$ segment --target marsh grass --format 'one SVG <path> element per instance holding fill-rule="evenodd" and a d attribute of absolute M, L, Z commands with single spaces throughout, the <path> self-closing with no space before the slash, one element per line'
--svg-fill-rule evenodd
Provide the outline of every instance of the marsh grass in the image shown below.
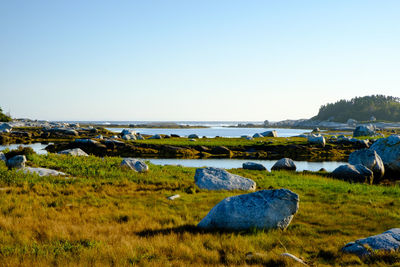
<path fill-rule="evenodd" d="M 198 230 L 196 225 L 214 205 L 226 197 L 240 194 L 244 192 L 208 191 L 200 190 L 194 186 L 195 168 L 150 165 L 150 171 L 142 174 L 119 168 L 121 158 L 76 157 L 49 154 L 45 156 L 32 155 L 30 165 L 48 167 L 68 173 L 73 178 L 55 177 L 42 177 L 9 170 L 0 161 L 0 262 L 5 266 L 29 265 L 34 266 L 128 266 L 132 265 L 149 266 L 197 266 L 201 265 L 222 266 L 226 265 L 273 266 L 293 266 L 293 262 L 278 256 L 285 251 L 300 257 L 312 266 L 349 266 L 369 264 L 377 266 L 391 265 L 398 261 L 399 254 L 379 254 L 365 262 L 354 256 L 340 253 L 340 249 L 348 242 L 399 226 L 400 190 L 398 186 L 387 187 L 374 185 L 352 184 L 316 175 L 285 172 L 266 172 L 234 169 L 230 171 L 255 180 L 259 189 L 287 188 L 300 195 L 300 208 L 287 230 L 213 231 Z M 165 197 L 179 193 L 182 197 L 171 202 Z"/>

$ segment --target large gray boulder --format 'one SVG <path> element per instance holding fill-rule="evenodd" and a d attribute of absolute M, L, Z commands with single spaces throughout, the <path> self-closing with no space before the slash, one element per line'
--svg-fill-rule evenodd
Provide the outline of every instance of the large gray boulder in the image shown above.
<path fill-rule="evenodd" d="M 296 166 L 293 160 L 289 158 L 282 158 L 275 163 L 271 169 L 272 170 L 291 170 L 295 171 L 297 167 Z"/>
<path fill-rule="evenodd" d="M 246 162 L 242 164 L 243 169 L 254 170 L 267 170 L 265 166 L 261 164 L 252 162 Z"/>
<path fill-rule="evenodd" d="M 192 139 L 197 139 L 200 137 L 196 134 L 191 134 L 187 136 L 189 137 L 187 138 Z"/>
<path fill-rule="evenodd" d="M 394 228 L 380 234 L 351 242 L 345 245 L 342 249 L 343 252 L 348 253 L 355 254 L 360 257 L 364 257 L 369 256 L 374 252 L 381 251 L 391 252 L 398 251 L 400 247 L 400 228 Z"/>
<path fill-rule="evenodd" d="M 366 136 L 374 136 L 376 134 L 375 129 L 376 128 L 372 125 L 360 125 L 362 126 L 357 126 L 353 133 L 353 137 Z"/>
<path fill-rule="evenodd" d="M 375 150 L 361 149 L 350 154 L 348 162 L 352 165 L 355 165 L 360 164 L 366 167 L 372 171 L 374 175 L 374 182 L 379 182 L 379 180 L 383 177 L 385 172 L 385 168 L 382 160 Z"/>
<path fill-rule="evenodd" d="M 254 191 L 256 188 L 256 184 L 253 180 L 239 176 L 239 175 L 232 174 L 223 169 L 217 168 L 209 167 L 205 168 L 197 169 L 195 175 L 195 182 L 198 187 L 202 189 L 213 190 L 235 190 Z"/>
<path fill-rule="evenodd" d="M 75 156 L 88 156 L 88 154 L 86 152 L 79 148 L 75 148 L 73 149 L 69 149 L 58 152 L 58 154 L 70 155 Z"/>
<path fill-rule="evenodd" d="M 243 230 L 255 228 L 260 229 L 284 229 L 288 227 L 294 215 L 298 211 L 299 205 L 299 196 L 288 189 L 281 189 L 277 190 L 262 190 L 257 192 L 230 197 L 227 198 L 218 203 L 199 223 L 197 227 L 208 229 L 222 229 Z"/>
<path fill-rule="evenodd" d="M 20 169 L 25 167 L 26 160 L 27 162 L 25 155 L 17 155 L 13 157 L 9 159 L 8 159 L 6 164 L 10 169 L 13 168 Z"/>
<path fill-rule="evenodd" d="M 4 153 L 2 152 L 0 152 L 0 161 L 2 161 L 6 163 L 7 161 L 7 159 Z"/>
<path fill-rule="evenodd" d="M 326 142 L 324 137 L 320 135 L 316 136 L 318 135 L 311 135 L 307 137 L 308 142 L 312 144 L 322 145 L 320 146 L 325 147 Z"/>
<path fill-rule="evenodd" d="M 342 180 L 354 182 L 358 182 L 363 183 L 372 184 L 374 176 L 372 171 L 366 167 L 360 164 L 355 165 L 345 164 L 346 165 L 342 165 L 337 168 L 331 173 L 333 177 Z"/>
<path fill-rule="evenodd" d="M 271 130 L 273 131 L 266 131 L 260 134 L 263 136 L 266 137 L 278 137 L 277 132 L 276 130 Z"/>
<path fill-rule="evenodd" d="M 128 168 L 137 172 L 147 172 L 149 169 L 148 165 L 146 164 L 142 161 L 138 159 L 132 158 L 126 158 L 121 162 L 121 166 L 124 167 Z"/>
<path fill-rule="evenodd" d="M 378 139 L 368 150 L 374 150 L 379 155 L 383 162 L 385 167 L 385 171 L 398 175 L 400 174 L 400 135 L 391 135 L 390 137 Z"/>
<path fill-rule="evenodd" d="M 40 176 L 66 176 L 67 174 L 55 170 L 43 168 L 37 167 L 39 168 L 29 167 L 25 167 L 21 169 L 24 173 L 34 173 L 39 175 Z"/>

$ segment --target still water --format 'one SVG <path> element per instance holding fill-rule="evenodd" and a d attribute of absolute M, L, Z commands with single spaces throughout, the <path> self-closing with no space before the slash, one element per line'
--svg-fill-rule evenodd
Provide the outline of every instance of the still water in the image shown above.
<path fill-rule="evenodd" d="M 154 164 L 159 165 L 180 165 L 186 167 L 213 167 L 229 169 L 234 168 L 241 168 L 243 163 L 249 161 L 258 163 L 263 164 L 269 171 L 274 164 L 275 164 L 277 160 L 261 160 L 239 159 L 150 159 L 146 158 L 145 161 L 149 161 Z M 346 163 L 347 162 L 328 161 L 330 162 L 316 162 L 298 161 L 294 161 L 297 167 L 297 171 L 309 170 L 310 171 L 317 171 L 323 168 L 330 172 L 337 168 L 337 167 Z M 49 144 L 36 143 L 31 144 L 20 144 L 0 145 L 0 151 L 1 151 L 7 148 L 11 149 L 16 149 L 20 146 L 27 147 L 31 147 L 36 153 L 41 154 L 47 154 L 47 152 L 44 148 Z"/>
<path fill-rule="evenodd" d="M 145 161 L 149 161 L 153 164 L 160 165 L 180 165 L 186 167 L 213 167 L 229 169 L 234 168 L 242 168 L 242 164 L 245 162 L 253 162 L 263 164 L 269 171 L 274 164 L 275 164 L 277 160 L 260 160 L 238 159 L 144 159 Z M 325 168 L 329 173 L 341 165 L 346 164 L 346 162 L 339 162 L 335 161 L 327 162 L 316 162 L 298 161 L 294 161 L 297 167 L 297 171 L 309 170 L 310 171 L 317 171 L 321 169 L 321 168 Z"/>
<path fill-rule="evenodd" d="M 181 136 L 187 136 L 191 134 L 196 134 L 201 137 L 205 136 L 208 137 L 213 137 L 217 136 L 224 137 L 239 137 L 243 135 L 248 135 L 252 136 L 256 133 L 260 133 L 271 130 L 276 130 L 279 137 L 287 137 L 296 136 L 305 133 L 312 132 L 308 129 L 294 129 L 272 128 L 233 128 L 217 126 L 214 126 L 209 128 L 201 128 L 181 129 L 159 128 L 128 128 L 142 134 L 152 135 L 159 134 L 177 134 Z M 105 128 L 111 131 L 119 133 L 125 128 Z"/>
<path fill-rule="evenodd" d="M 38 154 L 47 154 L 47 152 L 44 148 L 48 146 L 50 144 L 34 143 L 32 144 L 16 144 L 0 145 L 0 151 L 1 151 L 7 148 L 11 150 L 16 149 L 20 146 L 25 147 L 30 147 Z"/>

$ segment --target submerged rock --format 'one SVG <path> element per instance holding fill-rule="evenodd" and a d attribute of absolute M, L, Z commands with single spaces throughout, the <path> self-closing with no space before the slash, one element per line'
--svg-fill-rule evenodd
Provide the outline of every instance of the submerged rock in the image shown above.
<path fill-rule="evenodd" d="M 296 166 L 293 160 L 289 158 L 282 158 L 275 163 L 271 169 L 272 170 L 291 170 L 295 171 L 297 167 Z"/>
<path fill-rule="evenodd" d="M 197 169 L 195 175 L 195 182 L 198 187 L 202 189 L 213 190 L 237 190 L 254 191 L 256 188 L 256 184 L 253 180 L 239 176 L 239 175 L 232 174 L 223 169 L 217 168 L 209 167 L 205 168 Z"/>
<path fill-rule="evenodd" d="M 13 157 L 9 159 L 8 159 L 6 164 L 10 169 L 14 168 L 18 169 L 26 167 L 25 166 L 26 160 L 27 162 L 25 155 L 17 155 Z"/>
<path fill-rule="evenodd" d="M 227 198 L 218 203 L 199 223 L 197 227 L 208 229 L 221 229 L 246 230 L 254 228 L 261 229 L 284 229 L 288 227 L 294 215 L 298 211 L 299 205 L 299 196 L 288 189 L 281 189 L 277 190 L 262 190 L 257 192 L 230 197 Z"/>
<path fill-rule="evenodd" d="M 382 251 L 391 252 L 398 251 L 400 247 L 400 228 L 393 228 L 383 233 L 354 241 L 347 244 L 342 248 L 342 252 L 354 254 L 360 257 L 370 256 L 373 252 L 378 251 Z"/>
<path fill-rule="evenodd" d="M 345 164 L 346 165 L 342 165 L 337 168 L 332 172 L 332 176 L 338 179 L 345 180 L 345 181 L 358 182 L 363 183 L 372 184 L 373 180 L 373 173 L 371 170 L 364 166 L 360 164 L 355 165 Z"/>
<path fill-rule="evenodd" d="M 385 170 L 383 162 L 379 155 L 374 150 L 362 149 L 351 153 L 348 160 L 350 164 L 355 165 L 360 164 L 366 167 L 372 171 L 374 175 L 374 182 L 377 182 L 384 176 Z"/>
<path fill-rule="evenodd" d="M 140 160 L 132 158 L 126 158 L 121 162 L 121 166 L 124 167 L 126 167 L 132 170 L 139 172 L 145 172 L 149 170 L 149 168 L 147 164 Z"/>
<path fill-rule="evenodd" d="M 253 170 L 267 170 L 265 166 L 261 164 L 252 162 L 246 162 L 242 164 L 242 168 L 244 169 Z"/>
<path fill-rule="evenodd" d="M 88 154 L 86 152 L 79 148 L 75 148 L 73 149 L 69 149 L 58 152 L 58 154 L 70 155 L 75 156 L 88 156 Z"/>

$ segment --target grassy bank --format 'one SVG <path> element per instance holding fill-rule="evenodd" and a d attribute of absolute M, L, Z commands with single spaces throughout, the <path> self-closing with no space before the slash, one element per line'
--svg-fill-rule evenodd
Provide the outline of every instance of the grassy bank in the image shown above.
<path fill-rule="evenodd" d="M 110 265 L 127 266 L 136 264 L 150 266 L 246 265 L 293 266 L 278 255 L 287 251 L 300 257 L 312 265 L 324 266 L 339 265 L 350 266 L 371 263 L 377 266 L 388 265 L 398 258 L 398 254 L 376 258 L 371 262 L 363 262 L 355 256 L 341 254 L 340 248 L 349 241 L 379 233 L 400 225 L 399 207 L 400 187 L 372 186 L 348 183 L 318 176 L 281 172 L 270 173 L 237 169 L 231 171 L 255 180 L 259 189 L 287 188 L 299 194 L 301 202 L 299 211 L 286 231 L 210 232 L 197 230 L 195 226 L 216 203 L 228 196 L 237 195 L 243 192 L 216 192 L 197 190 L 194 185 L 194 168 L 150 165 L 149 173 L 141 174 L 119 168 L 120 158 L 100 158 L 96 157 L 80 158 L 53 155 L 41 156 L 34 155 L 29 157 L 32 165 L 56 169 L 71 174 L 72 179 L 48 177 L 39 177 L 9 170 L 0 162 L 0 261 L 2 265 L 15 266 L 19 265 L 98 266 Z M 172 202 L 165 197 L 179 193 L 182 197 Z M 250 252 L 255 256 L 247 257 Z"/>

